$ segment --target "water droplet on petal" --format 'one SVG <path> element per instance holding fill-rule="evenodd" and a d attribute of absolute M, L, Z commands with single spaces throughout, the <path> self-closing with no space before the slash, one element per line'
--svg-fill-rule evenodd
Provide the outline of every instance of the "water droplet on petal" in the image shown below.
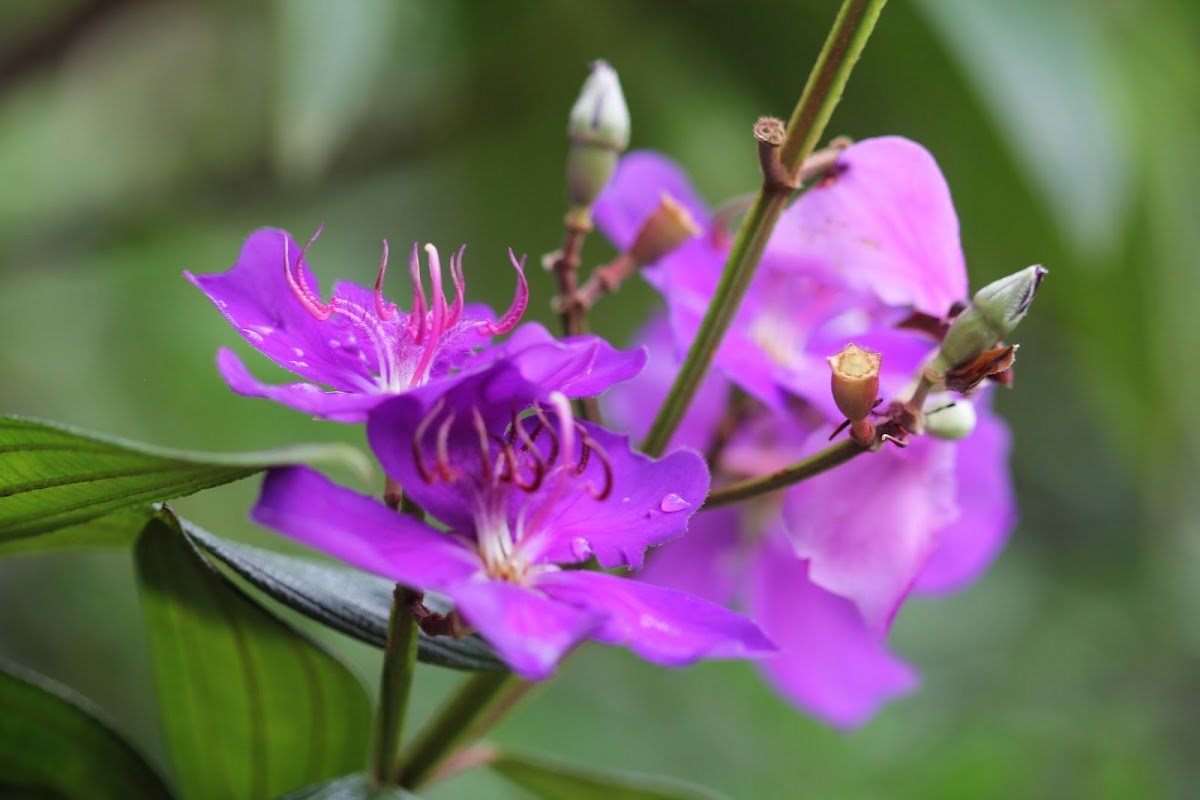
<path fill-rule="evenodd" d="M 672 493 L 665 496 L 660 503 L 660 509 L 664 512 L 668 513 L 681 511 L 691 507 L 691 504 L 677 494 Z"/>
<path fill-rule="evenodd" d="M 294 354 L 298 357 L 302 357 L 304 356 L 304 352 L 302 349 L 298 348 L 293 348 L 293 350 Z"/>
<path fill-rule="evenodd" d="M 571 541 L 570 548 L 573 556 L 578 559 L 583 560 L 590 558 L 592 551 L 590 544 L 586 538 L 582 537 L 576 537 Z"/>
<path fill-rule="evenodd" d="M 243 329 L 242 334 L 249 340 L 255 343 L 262 343 L 264 340 L 260 334 L 250 329 Z"/>

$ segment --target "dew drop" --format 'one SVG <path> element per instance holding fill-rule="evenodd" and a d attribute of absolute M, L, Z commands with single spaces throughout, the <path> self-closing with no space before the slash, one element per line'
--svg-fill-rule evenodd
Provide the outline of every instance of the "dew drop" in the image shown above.
<path fill-rule="evenodd" d="M 664 512 L 668 513 L 681 511 L 691 507 L 691 504 L 678 495 L 673 493 L 665 496 L 660 503 L 660 509 Z"/>
<path fill-rule="evenodd" d="M 581 560 L 587 560 L 592 554 L 592 549 L 587 539 L 583 537 L 576 537 L 571 541 L 570 548 L 574 557 Z"/>
<path fill-rule="evenodd" d="M 298 357 L 302 357 L 304 356 L 304 352 L 302 349 L 298 348 L 293 348 L 293 353 Z"/>
<path fill-rule="evenodd" d="M 242 332 L 245 337 L 249 340 L 256 343 L 262 343 L 264 340 L 262 335 L 253 330 L 247 329 L 243 329 Z"/>

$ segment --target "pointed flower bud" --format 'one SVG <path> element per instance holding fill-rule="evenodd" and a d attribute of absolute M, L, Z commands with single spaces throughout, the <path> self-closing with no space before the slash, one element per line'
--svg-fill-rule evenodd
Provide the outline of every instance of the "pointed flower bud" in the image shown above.
<path fill-rule="evenodd" d="M 972 361 L 995 346 L 1013 331 L 1026 314 L 1038 288 L 1047 271 L 1038 264 L 986 285 L 976 293 L 970 306 L 955 319 L 943 340 L 938 357 L 932 367 L 944 373 L 962 364 Z"/>
<path fill-rule="evenodd" d="M 853 423 L 865 419 L 875 406 L 879 387 L 879 374 L 882 357 L 880 353 L 864 349 L 849 343 L 839 354 L 828 358 L 832 371 L 831 387 L 835 402 L 840 412 Z"/>
<path fill-rule="evenodd" d="M 936 438 L 952 441 L 963 439 L 970 435 L 976 426 L 977 414 L 973 403 L 966 401 L 952 402 L 925 414 L 925 429 L 926 433 Z"/>
<path fill-rule="evenodd" d="M 653 263 L 676 249 L 689 239 L 700 235 L 701 229 L 687 209 L 667 193 L 663 191 L 658 205 L 643 224 L 628 252 L 638 268 Z"/>
<path fill-rule="evenodd" d="M 617 74 L 606 62 L 600 60 L 591 64 L 591 72 L 570 114 L 568 128 L 570 143 L 567 166 L 567 182 L 570 207 L 569 218 L 575 218 L 586 227 L 590 227 L 590 208 L 607 183 L 615 168 L 619 154 L 628 146 L 630 134 L 630 117 Z"/>

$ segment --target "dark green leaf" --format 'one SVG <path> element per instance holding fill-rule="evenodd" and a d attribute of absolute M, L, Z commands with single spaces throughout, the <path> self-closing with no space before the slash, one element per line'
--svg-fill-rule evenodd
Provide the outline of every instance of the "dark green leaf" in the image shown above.
<path fill-rule="evenodd" d="M 605 772 L 576 765 L 501 751 L 488 762 L 490 767 L 511 782 L 546 800 L 719 800 L 720 795 L 705 789 L 681 782 L 656 777 L 626 773 Z"/>
<path fill-rule="evenodd" d="M 155 511 L 151 506 L 139 508 L 127 508 L 106 516 L 58 529 L 34 536 L 11 539 L 0 538 L 0 557 L 16 555 L 37 554 L 66 550 L 97 548 L 115 548 L 130 547 Z"/>
<path fill-rule="evenodd" d="M 302 445 L 244 454 L 215 454 L 166 449 L 91 433 L 55 423 L 10 416 L 0 418 L 0 541 L 34 535 L 97 518 L 123 508 L 175 498 L 243 478 L 273 465 L 312 462 L 340 463 L 369 476 L 371 469 L 361 452 L 345 444 Z"/>
<path fill-rule="evenodd" d="M 283 796 L 278 800 L 416 800 L 416 796 L 398 787 L 372 787 L 366 776 L 361 774 L 340 777 L 334 780 L 294 791 Z"/>
<path fill-rule="evenodd" d="M 248 545 L 227 541 L 184 521 L 184 531 L 207 550 L 255 586 L 277 600 L 315 620 L 378 648 L 385 645 L 394 584 L 386 579 L 353 568 L 284 555 Z M 507 668 L 478 635 L 455 639 L 443 636 L 431 637 L 421 632 L 418 647 L 418 659 L 423 662 L 462 670 L 497 670 Z M 433 607 L 437 600 L 427 595 L 426 603 Z"/>
<path fill-rule="evenodd" d="M 171 794 L 161 779 L 131 746 L 104 722 L 92 704 L 66 688 L 16 666 L 0 660 L 0 797 L 23 796 L 126 800 L 130 798 L 170 798 Z"/>
<path fill-rule="evenodd" d="M 362 683 L 331 655 L 263 609 L 210 565 L 183 534 L 174 516 L 165 508 L 143 531 L 134 549 L 167 748 L 173 760 L 180 791 L 186 798 L 264 798 L 343 774 L 362 767 L 372 715 Z"/>

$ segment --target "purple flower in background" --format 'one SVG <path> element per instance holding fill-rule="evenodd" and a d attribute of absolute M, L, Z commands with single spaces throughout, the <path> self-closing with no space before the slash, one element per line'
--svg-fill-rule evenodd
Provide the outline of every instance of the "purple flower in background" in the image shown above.
<path fill-rule="evenodd" d="M 574 419 L 564 394 L 551 393 L 545 405 L 537 401 L 544 391 L 508 364 L 502 363 L 460 378 L 442 393 L 420 390 L 390 400 L 371 412 L 367 437 L 389 476 L 403 485 L 408 496 L 448 528 L 445 532 L 389 509 L 377 501 L 336 486 L 310 469 L 292 468 L 270 472 L 253 515 L 257 521 L 356 566 L 419 590 L 435 590 L 454 600 L 456 613 L 486 639 L 515 672 L 528 679 L 546 678 L 567 652 L 586 638 L 627 646 L 644 658 L 665 665 L 682 665 L 704 657 L 733 658 L 762 656 L 774 648 L 752 621 L 692 595 L 585 569 L 563 569 L 594 557 L 603 568 L 641 566 L 645 549 L 680 536 L 708 491 L 708 470 L 697 454 L 683 450 L 656 461 L 630 450 L 627 438 Z"/>
<path fill-rule="evenodd" d="M 519 321 L 529 300 L 522 265 L 509 253 L 519 281 L 510 310 L 496 320 L 486 306 L 464 304 L 463 248 L 450 258 L 450 273 L 456 296 L 450 305 L 444 297 L 442 268 L 436 248 L 426 245 L 432 294 L 427 302 L 421 277 L 417 246 L 413 247 L 409 265 L 413 292 L 410 312 L 402 311 L 383 297 L 383 284 L 387 261 L 387 242 L 374 291 L 346 282 L 338 282 L 328 303 L 321 300 L 318 283 L 306 264 L 306 252 L 321 231 L 301 250 L 286 231 L 265 228 L 249 236 L 234 267 L 226 273 L 198 276 L 185 272 L 248 342 L 279 365 L 307 380 L 283 386 L 263 384 L 255 379 L 231 350 L 221 349 L 217 366 L 231 388 L 242 395 L 268 398 L 316 416 L 347 422 L 363 422 L 369 409 L 383 399 L 443 377 L 460 368 L 489 336 L 509 332 Z M 333 391 L 323 391 L 316 384 L 328 385 Z"/>

